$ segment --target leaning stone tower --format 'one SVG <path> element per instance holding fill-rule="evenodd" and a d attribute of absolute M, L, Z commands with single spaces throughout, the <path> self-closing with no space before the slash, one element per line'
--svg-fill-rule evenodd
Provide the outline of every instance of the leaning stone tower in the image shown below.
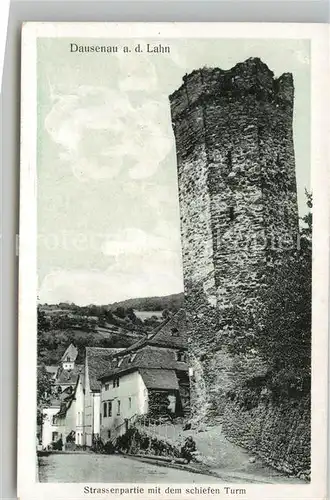
<path fill-rule="evenodd" d="M 285 249 L 294 244 L 298 233 L 298 214 L 292 125 L 294 92 L 292 75 L 287 72 L 276 80 L 273 73 L 260 59 L 251 58 L 229 70 L 203 68 L 185 76 L 181 87 L 170 96 L 172 121 L 176 144 L 186 309 L 190 324 L 190 352 L 195 374 L 193 393 L 199 418 L 221 414 L 223 395 L 230 387 L 232 376 L 230 359 L 224 351 L 224 336 L 226 329 L 231 328 L 230 312 L 236 303 L 253 318 L 253 311 L 260 306 L 260 292 L 266 267 L 273 265 Z"/>

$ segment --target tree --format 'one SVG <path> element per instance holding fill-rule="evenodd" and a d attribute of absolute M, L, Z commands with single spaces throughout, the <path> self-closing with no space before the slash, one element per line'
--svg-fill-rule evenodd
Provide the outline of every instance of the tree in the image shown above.
<path fill-rule="evenodd" d="M 162 312 L 162 317 L 164 320 L 169 319 L 169 318 L 171 315 L 170 311 L 168 309 L 164 309 Z"/>
<path fill-rule="evenodd" d="M 45 347 L 45 334 L 50 328 L 50 323 L 44 311 L 41 311 L 38 307 L 37 312 L 37 352 L 39 356 L 40 354 Z"/>
<path fill-rule="evenodd" d="M 42 408 L 49 403 L 52 395 L 53 386 L 51 378 L 44 365 L 38 368 L 37 379 L 37 424 L 42 426 L 43 419 L 43 415 Z"/>
<path fill-rule="evenodd" d="M 124 307 L 120 306 L 119 306 L 115 309 L 114 314 L 118 317 L 124 319 L 126 315 L 126 312 Z"/>
<path fill-rule="evenodd" d="M 48 403 L 52 393 L 53 384 L 52 383 L 51 378 L 44 365 L 38 368 L 37 385 L 37 404 L 41 404 Z"/>

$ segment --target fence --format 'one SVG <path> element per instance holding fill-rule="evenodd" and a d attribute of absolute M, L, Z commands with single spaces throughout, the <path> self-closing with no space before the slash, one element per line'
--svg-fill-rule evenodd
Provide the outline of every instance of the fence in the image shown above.
<path fill-rule="evenodd" d="M 138 429 L 151 437 L 160 438 L 168 442 L 177 443 L 180 439 L 180 434 L 182 431 L 182 426 L 174 424 L 160 418 L 158 419 L 151 419 L 144 415 L 138 417 L 134 423 L 134 426 Z"/>

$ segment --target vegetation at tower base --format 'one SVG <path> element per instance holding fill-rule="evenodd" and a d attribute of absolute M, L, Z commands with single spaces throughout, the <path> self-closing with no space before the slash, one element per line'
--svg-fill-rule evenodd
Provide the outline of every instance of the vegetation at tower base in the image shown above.
<path fill-rule="evenodd" d="M 294 96 L 293 76 L 286 73 L 276 79 L 273 73 L 260 59 L 252 58 L 228 70 L 204 68 L 185 76 L 181 87 L 170 96 L 172 120 L 176 142 L 185 300 L 185 304 L 189 325 L 189 350 L 193 373 L 191 380 L 192 423 L 223 421 L 224 430 L 230 438 L 260 454 L 275 466 L 294 473 L 308 475 L 310 448 L 310 361 L 311 261 L 305 232 L 299 234 L 299 226 L 292 124 Z M 278 432 L 282 420 L 285 433 Z"/>

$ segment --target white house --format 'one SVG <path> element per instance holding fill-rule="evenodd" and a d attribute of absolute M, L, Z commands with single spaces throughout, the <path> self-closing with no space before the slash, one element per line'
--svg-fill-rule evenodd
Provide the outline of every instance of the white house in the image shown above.
<path fill-rule="evenodd" d="M 101 438 L 104 442 L 121 434 L 125 431 L 137 416 L 148 413 L 154 416 L 173 415 L 187 415 L 190 409 L 190 394 L 188 368 L 186 356 L 186 320 L 184 311 L 180 310 L 177 314 L 167 320 L 147 338 L 139 341 L 132 346 L 116 354 L 111 360 L 109 369 L 99 378 L 102 383 L 101 394 L 101 420 L 100 430 Z"/>
<path fill-rule="evenodd" d="M 50 404 L 48 408 L 43 408 L 42 437 L 42 447 L 47 448 L 52 442 L 56 442 L 61 437 L 61 433 L 57 424 L 54 418 L 59 411 L 60 410 L 61 402 L 59 399 L 53 399 Z"/>
<path fill-rule="evenodd" d="M 100 399 L 101 383 L 98 379 L 100 375 L 109 368 L 110 362 L 114 355 L 122 350 L 117 348 L 106 348 L 86 347 L 85 366 L 84 406 L 84 430 L 85 440 L 84 444 L 89 447 L 93 445 L 93 438 L 100 436 L 100 426 L 101 412 Z"/>
<path fill-rule="evenodd" d="M 124 373 L 120 376 L 111 380 L 106 377 L 109 381 L 102 384 L 101 402 L 102 401 L 100 424 L 101 429 L 100 434 L 103 441 L 107 441 L 111 438 L 126 432 L 126 422 L 138 415 L 147 413 L 148 409 L 148 393 L 147 388 L 141 375 L 138 370 L 130 372 Z"/>

